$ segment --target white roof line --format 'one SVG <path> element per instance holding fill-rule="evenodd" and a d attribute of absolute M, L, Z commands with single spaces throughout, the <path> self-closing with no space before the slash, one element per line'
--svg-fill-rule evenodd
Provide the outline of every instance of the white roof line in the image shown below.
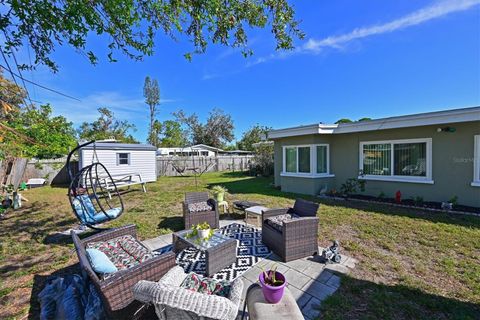
<path fill-rule="evenodd" d="M 271 139 L 293 136 L 316 134 L 336 134 L 376 130 L 400 128 L 451 123 L 459 122 L 480 121 L 480 106 L 473 107 L 416 114 L 390 117 L 358 122 L 335 124 L 316 124 L 280 129 L 269 131 L 268 136 Z"/>

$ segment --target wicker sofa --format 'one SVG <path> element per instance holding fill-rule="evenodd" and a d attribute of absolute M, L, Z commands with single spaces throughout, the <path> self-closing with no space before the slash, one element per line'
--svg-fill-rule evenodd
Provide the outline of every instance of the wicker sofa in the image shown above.
<path fill-rule="evenodd" d="M 262 241 L 285 262 L 316 254 L 318 251 L 318 224 L 319 220 L 316 214 L 320 205 L 315 203 L 301 199 L 297 199 L 293 208 L 273 209 L 267 210 L 262 213 Z M 281 222 L 281 226 L 274 227 L 269 219 L 288 214 L 294 214 L 299 217 Z"/>
<path fill-rule="evenodd" d="M 134 301 L 132 288 L 138 281 L 143 280 L 157 281 L 172 268 L 176 265 L 174 252 L 171 252 L 153 257 L 128 269 L 120 270 L 111 275 L 104 280 L 99 278 L 92 268 L 86 253 L 86 248 L 88 244 L 93 243 L 104 242 L 119 237 L 130 235 L 136 240 L 136 225 L 128 225 L 122 227 L 108 230 L 83 239 L 81 239 L 72 231 L 71 235 L 83 274 L 88 276 L 96 287 L 102 298 L 105 310 L 109 313 L 122 309 Z M 147 250 L 149 250 L 141 244 L 140 240 L 137 243 Z"/>
<path fill-rule="evenodd" d="M 213 228 L 219 228 L 219 217 L 218 206 L 215 200 L 210 198 L 208 192 L 193 192 L 185 194 L 185 201 L 181 204 L 183 204 L 183 215 L 184 219 L 185 229 L 190 229 L 193 225 L 201 223 L 206 222 Z M 189 208 L 189 204 L 198 203 L 201 202 L 207 202 L 213 209 L 210 211 L 194 212 L 190 212 Z"/>
<path fill-rule="evenodd" d="M 141 281 L 135 285 L 133 290 L 135 299 L 144 303 L 153 303 L 158 317 L 162 320 L 179 319 L 192 320 L 196 319 L 201 320 L 231 320 L 236 319 L 243 289 L 243 281 L 239 278 L 232 282 L 230 294 L 228 298 L 215 295 L 209 295 L 191 291 L 180 286 L 187 275 L 181 267 L 177 266 L 169 271 L 159 282 L 145 281 Z"/>

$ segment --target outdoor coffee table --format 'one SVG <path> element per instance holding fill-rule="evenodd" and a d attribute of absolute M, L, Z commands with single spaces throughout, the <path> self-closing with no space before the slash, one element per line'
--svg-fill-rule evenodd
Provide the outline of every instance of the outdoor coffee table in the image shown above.
<path fill-rule="evenodd" d="M 245 225 L 247 225 L 248 216 L 251 215 L 251 216 L 255 216 L 257 218 L 257 222 L 261 227 L 261 222 L 262 212 L 269 209 L 269 208 L 262 206 L 254 206 L 245 209 Z"/>
<path fill-rule="evenodd" d="M 206 275 L 211 276 L 217 272 L 229 266 L 236 261 L 237 255 L 237 240 L 231 238 L 227 236 L 223 235 L 216 231 L 208 240 L 201 240 L 198 236 L 188 237 L 192 230 L 184 230 L 172 234 L 173 252 L 178 253 L 189 246 L 205 252 L 206 260 Z"/>

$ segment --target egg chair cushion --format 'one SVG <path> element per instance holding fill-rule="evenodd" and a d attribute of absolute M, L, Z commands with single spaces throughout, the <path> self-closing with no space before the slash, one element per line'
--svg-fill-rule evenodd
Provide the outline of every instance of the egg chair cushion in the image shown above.
<path fill-rule="evenodd" d="M 117 207 L 106 210 L 104 214 L 102 211 L 98 212 L 97 213 L 92 201 L 88 195 L 84 194 L 85 195 L 80 195 L 74 198 L 72 202 L 77 215 L 83 224 L 92 224 L 92 225 L 105 222 L 106 221 L 117 218 L 121 212 L 121 208 Z"/>

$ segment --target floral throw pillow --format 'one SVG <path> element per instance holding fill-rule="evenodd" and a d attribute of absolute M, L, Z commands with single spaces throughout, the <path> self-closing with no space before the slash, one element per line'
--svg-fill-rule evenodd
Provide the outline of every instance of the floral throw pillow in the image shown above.
<path fill-rule="evenodd" d="M 217 280 L 200 276 L 200 275 L 193 273 L 189 273 L 180 285 L 180 287 L 196 292 L 212 295 L 216 295 L 224 297 L 229 297 L 231 289 L 231 285 L 229 281 L 225 280 Z"/>
<path fill-rule="evenodd" d="M 198 212 L 211 211 L 214 209 L 205 201 L 201 201 L 203 202 L 192 203 L 188 204 L 188 208 L 189 212 L 193 212 L 191 213 Z"/>

